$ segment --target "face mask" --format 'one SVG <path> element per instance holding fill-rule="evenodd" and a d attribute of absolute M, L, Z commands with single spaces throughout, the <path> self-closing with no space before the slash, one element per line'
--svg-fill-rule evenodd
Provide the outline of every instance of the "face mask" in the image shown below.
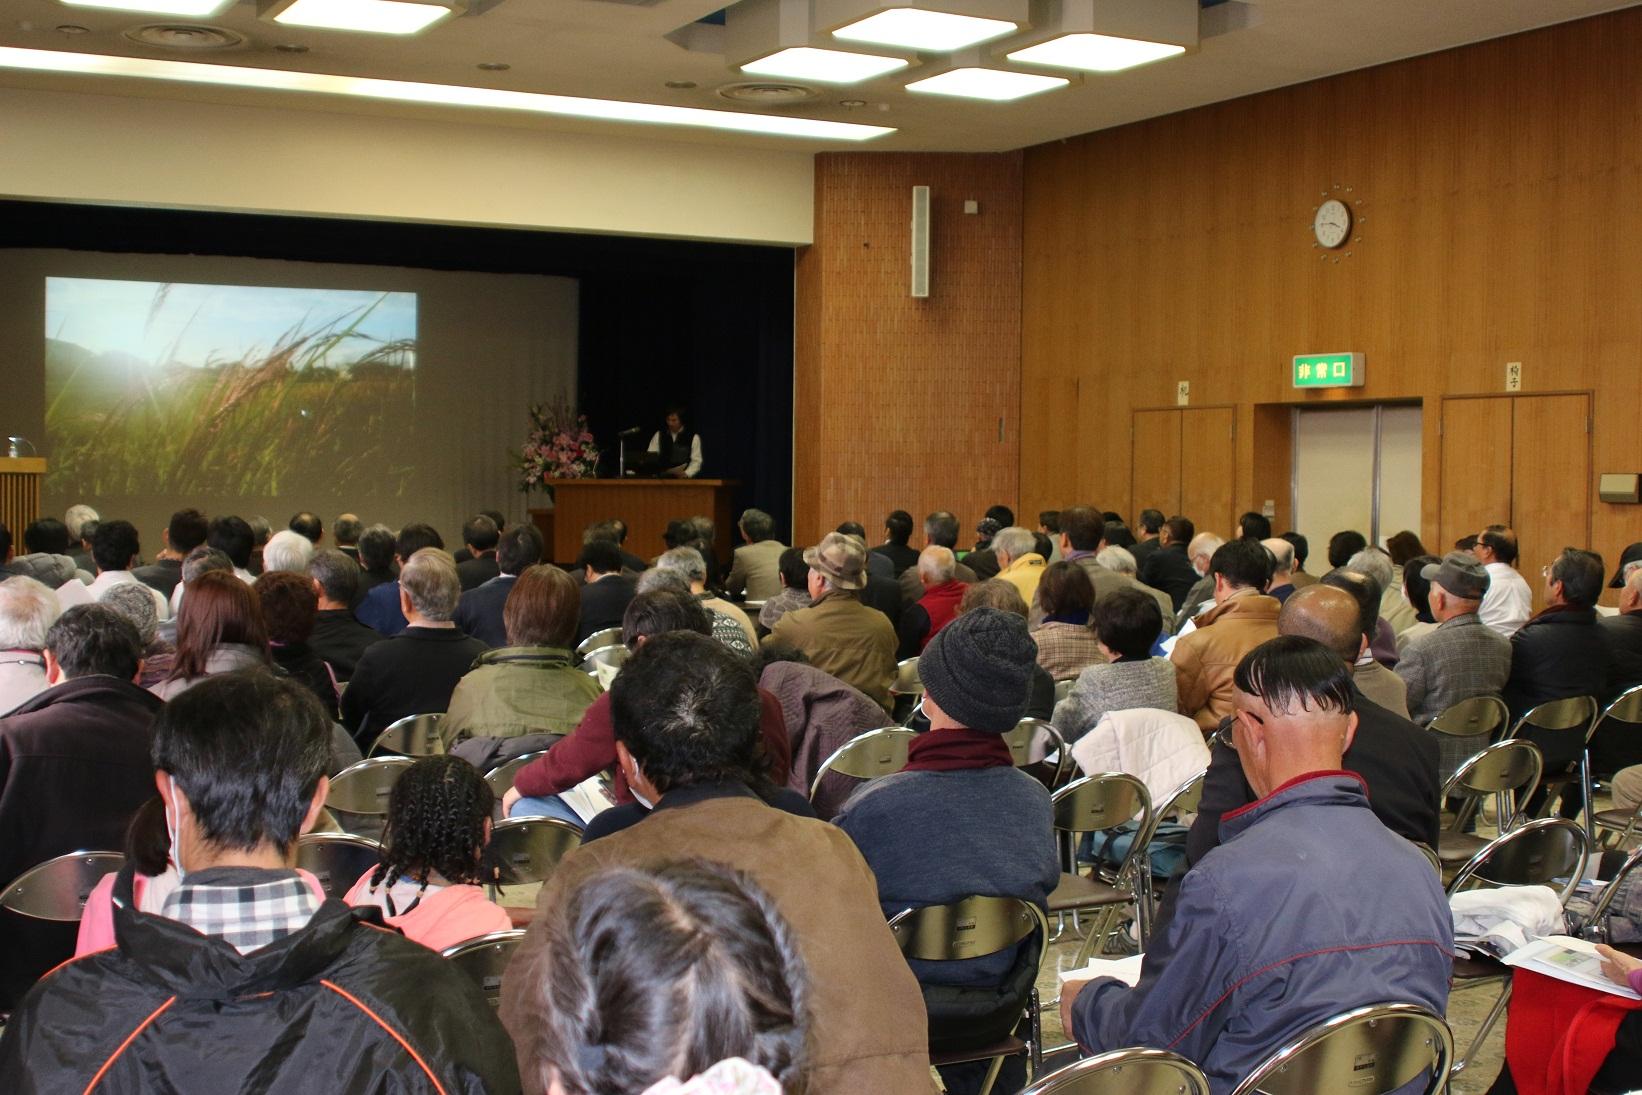
<path fill-rule="evenodd" d="M 630 782 L 629 787 L 629 791 L 633 796 L 635 800 L 641 804 L 648 810 L 654 810 L 654 804 L 634 788 Z"/>
<path fill-rule="evenodd" d="M 179 883 L 185 876 L 179 842 L 180 822 L 172 816 L 178 794 L 175 777 L 167 774 L 171 789 L 171 805 L 167 806 L 165 812 L 165 822 L 170 844 L 170 858 L 177 871 Z"/>

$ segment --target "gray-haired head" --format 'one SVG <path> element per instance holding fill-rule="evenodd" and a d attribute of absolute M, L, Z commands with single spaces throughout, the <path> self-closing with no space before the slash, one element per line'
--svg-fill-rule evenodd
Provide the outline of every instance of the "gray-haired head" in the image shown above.
<path fill-rule="evenodd" d="M 1115 545 L 1110 545 L 1098 551 L 1095 563 L 1112 571 L 1134 577 L 1139 569 L 1132 553 L 1126 548 Z"/>
<path fill-rule="evenodd" d="M 271 536 L 263 551 L 263 569 L 265 573 L 283 571 L 304 574 L 315 550 L 314 543 L 301 533 L 288 529 L 279 531 Z"/>
<path fill-rule="evenodd" d="M 636 588 L 636 594 L 641 594 L 659 591 L 670 591 L 691 595 L 690 583 L 683 573 L 677 570 L 660 568 L 659 563 L 640 574 Z"/>
<path fill-rule="evenodd" d="M 144 647 L 153 642 L 158 628 L 157 609 L 153 594 L 147 586 L 134 582 L 122 582 L 106 589 L 99 598 L 98 602 L 112 609 L 130 622 L 136 629 Z"/>
<path fill-rule="evenodd" d="M 1020 526 L 1009 526 L 999 530 L 992 538 L 991 545 L 996 554 L 1007 557 L 1012 562 L 1034 551 L 1036 547 L 1035 536 L 1030 530 Z"/>
<path fill-rule="evenodd" d="M 705 582 L 707 574 L 705 561 L 701 553 L 693 547 L 679 547 L 670 549 L 657 558 L 655 568 L 665 571 L 673 571 L 683 576 L 688 583 Z"/>
<path fill-rule="evenodd" d="M 933 544 L 924 548 L 920 553 L 917 565 L 918 575 L 921 581 L 927 586 L 932 586 L 953 580 L 956 570 L 956 558 L 954 552 L 946 547 Z"/>
<path fill-rule="evenodd" d="M 1369 547 L 1353 554 L 1345 565 L 1345 569 L 1365 575 L 1375 583 L 1378 591 L 1382 595 L 1391 585 L 1393 578 L 1393 565 L 1388 554 L 1377 548 Z"/>
<path fill-rule="evenodd" d="M 215 570 L 233 571 L 234 567 L 231 559 L 224 551 L 202 544 L 191 550 L 184 560 L 182 566 L 182 579 L 185 585 L 207 572 Z"/>
<path fill-rule="evenodd" d="M 327 600 L 345 605 L 352 604 L 358 590 L 360 569 L 357 563 L 345 553 L 335 549 L 324 549 L 314 553 L 307 566 L 307 574 L 316 581 Z"/>
<path fill-rule="evenodd" d="M 742 513 L 739 524 L 742 532 L 748 542 L 754 543 L 769 539 L 773 532 L 773 520 L 769 514 L 756 508 L 749 508 Z"/>
<path fill-rule="evenodd" d="M 15 576 L 0 581 L 0 649 L 41 651 L 45 648 L 46 634 L 61 612 L 60 602 L 52 589 L 31 577 Z"/>
<path fill-rule="evenodd" d="M 460 593 L 460 583 L 453 557 L 443 549 L 429 547 L 416 551 L 401 569 L 400 584 L 417 613 L 433 622 L 449 621 L 454 613 Z"/>
<path fill-rule="evenodd" d="M 78 542 L 83 538 L 85 525 L 89 522 L 99 522 L 99 513 L 87 504 L 76 504 L 69 507 L 65 513 L 64 519 L 71 541 Z"/>

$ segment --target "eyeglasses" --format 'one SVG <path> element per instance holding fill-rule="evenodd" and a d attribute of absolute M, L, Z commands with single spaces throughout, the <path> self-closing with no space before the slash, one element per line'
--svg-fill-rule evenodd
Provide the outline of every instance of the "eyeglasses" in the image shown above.
<path fill-rule="evenodd" d="M 1211 742 L 1223 745 L 1233 751 L 1237 749 L 1232 733 L 1237 717 L 1245 715 L 1259 725 L 1264 725 L 1264 720 L 1254 712 L 1244 709 L 1239 709 L 1234 712 L 1233 716 L 1220 727 L 1211 738 Z"/>

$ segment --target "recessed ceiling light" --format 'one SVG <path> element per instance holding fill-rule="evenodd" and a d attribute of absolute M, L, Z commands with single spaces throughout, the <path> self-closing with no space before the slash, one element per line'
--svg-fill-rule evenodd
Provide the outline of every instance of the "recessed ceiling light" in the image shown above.
<path fill-rule="evenodd" d="M 61 0 L 66 6 L 192 17 L 206 17 L 215 15 L 229 5 L 232 0 Z"/>
<path fill-rule="evenodd" d="M 1185 47 L 1181 45 L 1125 38 L 1093 33 L 1072 33 L 1007 54 L 1011 61 L 1098 72 L 1115 72 L 1185 53 Z"/>
<path fill-rule="evenodd" d="M 910 7 L 888 9 L 845 26 L 833 32 L 835 39 L 934 52 L 951 52 L 1010 33 L 1019 28 L 1014 21 L 978 17 Z"/>
<path fill-rule="evenodd" d="M 1064 78 L 977 67 L 956 68 L 906 85 L 908 91 L 1001 102 L 1015 100 L 1068 85 L 1070 81 Z"/>
<path fill-rule="evenodd" d="M 339 76 L 306 72 L 0 46 L 0 69 L 116 76 L 220 86 L 247 87 L 279 91 L 313 93 L 389 101 L 527 112 L 545 115 L 672 126 L 694 127 L 817 140 L 863 141 L 895 132 L 894 128 L 814 119 L 774 116 L 722 110 L 511 91 L 490 88 Z"/>
<path fill-rule="evenodd" d="M 909 63 L 905 58 L 879 56 L 810 47 L 789 47 L 742 65 L 742 71 L 756 75 L 776 76 L 791 79 L 843 84 L 856 83 L 907 67 Z"/>
<path fill-rule="evenodd" d="M 259 14 L 282 25 L 400 35 L 418 33 L 453 14 L 453 7 L 443 3 L 406 2 L 402 0 L 274 0 L 259 7 Z"/>

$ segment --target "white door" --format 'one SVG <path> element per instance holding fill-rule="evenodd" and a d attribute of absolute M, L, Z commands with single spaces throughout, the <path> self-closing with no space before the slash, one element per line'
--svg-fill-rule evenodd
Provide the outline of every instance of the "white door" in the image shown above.
<path fill-rule="evenodd" d="M 1420 531 L 1422 426 L 1419 405 L 1396 404 L 1359 407 L 1295 409 L 1293 439 L 1293 506 L 1295 529 L 1308 538 L 1314 575 L 1327 571 L 1327 542 L 1337 531 L 1356 530 L 1378 545 L 1402 529 Z"/>

